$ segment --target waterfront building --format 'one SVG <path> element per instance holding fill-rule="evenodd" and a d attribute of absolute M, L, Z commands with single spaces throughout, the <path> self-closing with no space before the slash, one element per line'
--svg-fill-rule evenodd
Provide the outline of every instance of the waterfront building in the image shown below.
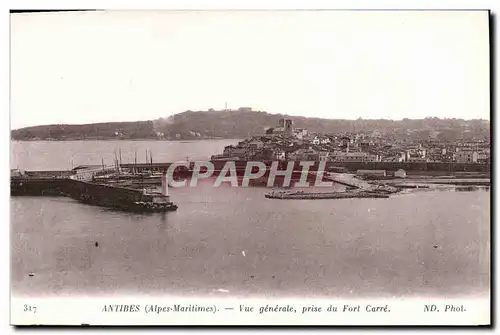
<path fill-rule="evenodd" d="M 456 153 L 456 162 L 459 163 L 477 163 L 478 161 L 478 152 L 473 150 L 461 150 Z"/>
<path fill-rule="evenodd" d="M 388 156 L 383 158 L 382 157 L 381 161 L 386 162 L 397 162 L 399 163 L 404 161 L 404 159 L 399 156 Z"/>
<path fill-rule="evenodd" d="M 250 149 L 257 150 L 262 149 L 264 145 L 264 142 L 258 139 L 252 139 L 252 140 L 247 143 L 249 144 L 247 144 Z"/>
<path fill-rule="evenodd" d="M 426 150 L 422 148 L 420 143 L 417 147 L 413 147 L 406 150 L 406 154 L 405 161 L 425 161 L 426 155 Z"/>
<path fill-rule="evenodd" d="M 375 162 L 380 161 L 380 157 L 379 155 L 375 155 L 364 152 L 334 152 L 330 154 L 330 156 L 332 161 L 345 162 Z"/>
<path fill-rule="evenodd" d="M 11 177 L 21 177 L 23 176 L 23 172 L 21 170 L 17 169 L 11 169 Z"/>
<path fill-rule="evenodd" d="M 290 153 L 287 157 L 291 160 L 310 160 L 315 161 L 319 160 L 319 153 L 315 150 L 311 148 L 306 149 L 302 148 Z"/>
<path fill-rule="evenodd" d="M 232 152 L 232 156 L 234 157 L 238 157 L 240 159 L 246 159 L 247 157 L 247 150 L 244 148 L 235 148 Z"/>
<path fill-rule="evenodd" d="M 416 157 L 412 156 L 406 161 L 408 162 L 415 163 L 419 163 L 428 162 L 429 160 L 430 159 L 420 157 Z"/>
<path fill-rule="evenodd" d="M 407 175 L 405 170 L 404 169 L 400 169 L 394 172 L 394 177 L 399 178 L 406 178 Z"/>
<path fill-rule="evenodd" d="M 362 176 L 381 176 L 385 177 L 386 175 L 386 170 L 357 170 L 356 174 Z"/>
<path fill-rule="evenodd" d="M 70 178 L 73 179 L 83 181 L 89 181 L 93 179 L 93 178 L 97 176 L 115 173 L 118 171 L 117 166 L 112 166 L 92 165 L 82 165 L 74 168 L 71 172 Z"/>
<path fill-rule="evenodd" d="M 223 152 L 223 155 L 226 156 L 232 156 L 233 152 L 236 148 L 237 147 L 230 145 L 232 146 L 226 146 Z"/>
<path fill-rule="evenodd" d="M 477 163 L 481 163 L 484 164 L 489 163 L 490 159 L 490 157 L 488 153 L 484 152 L 480 153 L 478 153 L 477 162 Z"/>
<path fill-rule="evenodd" d="M 341 143 L 340 146 L 343 152 L 348 153 L 349 153 L 349 149 L 350 141 L 349 137 L 345 136 L 344 135 L 341 139 Z"/>

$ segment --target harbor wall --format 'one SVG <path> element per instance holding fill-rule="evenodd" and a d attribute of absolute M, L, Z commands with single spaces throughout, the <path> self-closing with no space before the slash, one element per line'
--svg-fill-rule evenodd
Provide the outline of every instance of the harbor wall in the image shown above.
<path fill-rule="evenodd" d="M 135 189 L 90 183 L 71 179 L 59 179 L 11 178 L 11 196 L 67 196 L 79 201 L 86 203 L 109 207 L 120 207 L 125 208 L 128 204 L 138 201 L 152 201 L 152 196 L 148 195 L 144 195 L 142 191 Z"/>
<path fill-rule="evenodd" d="M 328 161 L 325 168 L 329 169 L 332 167 L 342 167 L 352 172 L 359 170 L 379 170 L 396 171 L 400 169 L 411 172 L 442 172 L 446 173 L 465 172 L 490 173 L 491 168 L 491 164 L 467 163 L 454 163 L 432 162 L 334 162 Z M 166 171 L 172 163 L 154 163 L 152 164 L 137 164 L 137 171 L 143 170 Z M 234 160 L 237 173 L 241 173 L 245 171 L 248 161 L 244 160 Z M 228 161 L 224 160 L 211 160 L 211 163 L 214 164 L 214 170 L 218 171 L 222 170 Z M 310 171 L 317 171 L 320 162 L 316 161 L 314 165 L 310 167 Z M 288 162 L 284 161 L 280 161 L 279 169 L 286 169 Z M 301 170 L 300 162 L 295 160 L 294 170 Z M 182 174 L 185 168 L 177 167 L 174 174 Z M 134 164 L 121 164 L 122 168 L 133 168 Z M 273 161 L 261 161 L 269 168 Z M 189 163 L 191 169 L 193 168 L 195 161 Z"/>
<path fill-rule="evenodd" d="M 333 166 L 338 167 L 346 167 L 349 171 L 366 170 L 379 170 L 396 171 L 400 169 L 412 172 L 446 172 L 450 173 L 461 172 L 474 172 L 489 173 L 491 169 L 490 164 L 460 163 L 421 162 L 347 162 L 328 162 L 327 167 Z"/>
<path fill-rule="evenodd" d="M 139 201 L 152 201 L 152 197 L 150 196 L 143 195 L 142 191 L 134 189 L 121 187 L 116 187 L 107 185 L 90 183 L 82 181 L 70 180 L 66 191 L 67 195 L 74 199 L 78 200 L 85 203 L 93 204 L 108 207 L 126 207 L 128 204 Z"/>
<path fill-rule="evenodd" d="M 68 178 L 73 175 L 74 175 L 74 172 L 70 170 L 53 170 L 49 171 L 24 171 L 24 173 L 27 177 L 36 178 Z"/>
<path fill-rule="evenodd" d="M 68 187 L 68 183 L 69 179 L 64 179 L 54 178 L 50 179 L 46 178 L 11 178 L 11 195 L 14 196 L 62 196 Z"/>
<path fill-rule="evenodd" d="M 350 171 L 355 172 L 358 170 L 379 170 L 396 171 L 403 168 L 405 171 L 432 172 L 447 172 L 451 173 L 458 172 L 474 172 L 489 173 L 491 169 L 491 164 L 463 163 L 453 163 L 431 162 L 326 162 L 326 168 L 327 170 L 333 167 L 343 167 Z M 247 161 L 235 161 L 237 172 L 245 169 Z M 220 170 L 226 162 L 224 161 L 213 161 L 216 170 Z M 309 169 L 311 171 L 317 171 L 320 163 L 316 161 Z M 294 170 L 301 170 L 302 168 L 299 161 L 295 161 Z M 286 169 L 288 162 L 282 161 L 279 166 L 280 169 Z M 264 161 L 267 167 L 271 166 L 272 161 Z"/>

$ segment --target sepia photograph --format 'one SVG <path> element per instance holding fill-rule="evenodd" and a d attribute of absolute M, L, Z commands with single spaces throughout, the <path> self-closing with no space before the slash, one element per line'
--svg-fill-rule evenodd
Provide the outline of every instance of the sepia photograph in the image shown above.
<path fill-rule="evenodd" d="M 10 279 L 11 325 L 490 325 L 491 245 L 490 11 L 486 10 L 101 10 L 55 11 L 11 11 L 10 18 Z"/>

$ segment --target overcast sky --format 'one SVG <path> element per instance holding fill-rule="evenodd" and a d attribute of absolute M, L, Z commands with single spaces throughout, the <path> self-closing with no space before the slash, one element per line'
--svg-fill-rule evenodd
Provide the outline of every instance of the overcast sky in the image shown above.
<path fill-rule="evenodd" d="M 487 12 L 433 12 L 292 11 L 230 12 L 109 11 L 105 12 L 18 14 L 11 15 L 11 128 L 43 124 L 147 120 L 165 117 L 187 110 L 223 109 L 226 101 L 229 108 L 247 106 L 273 113 L 331 118 L 423 118 L 427 116 L 489 119 L 489 57 Z"/>

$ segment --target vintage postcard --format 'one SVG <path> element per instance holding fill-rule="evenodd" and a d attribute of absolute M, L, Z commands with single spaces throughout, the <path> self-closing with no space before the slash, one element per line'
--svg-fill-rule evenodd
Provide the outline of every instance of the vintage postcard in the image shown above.
<path fill-rule="evenodd" d="M 100 10 L 88 11 L 11 12 L 10 16 L 11 48 L 10 241 L 11 325 L 490 325 L 491 234 L 490 13 L 486 10 L 395 11 L 273 10 Z"/>

